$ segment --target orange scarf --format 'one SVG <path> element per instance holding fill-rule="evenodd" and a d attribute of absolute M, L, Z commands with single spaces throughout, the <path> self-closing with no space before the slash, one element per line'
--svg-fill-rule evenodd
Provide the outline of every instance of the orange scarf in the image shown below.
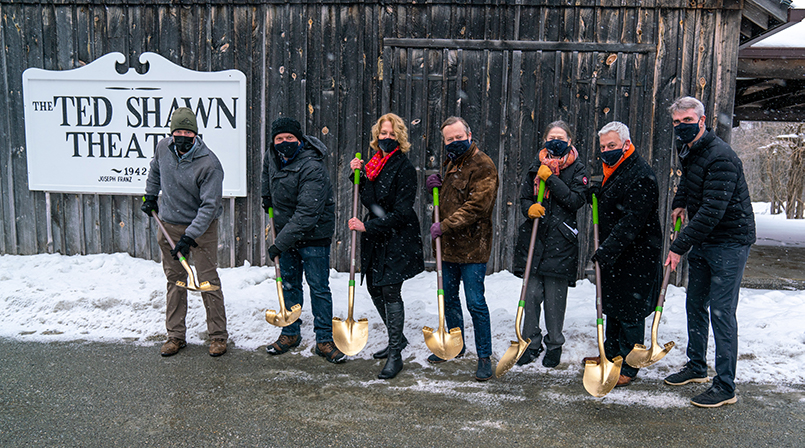
<path fill-rule="evenodd" d="M 574 163 L 578 156 L 578 151 L 572 146 L 566 155 L 562 157 L 556 158 L 550 156 L 546 148 L 543 148 L 539 153 L 539 159 L 541 164 L 549 167 L 554 175 L 559 175 L 562 170 Z M 540 180 L 539 176 L 535 176 L 534 183 L 538 184 Z M 550 191 L 546 189 L 545 194 L 545 198 L 550 197 Z"/>
<path fill-rule="evenodd" d="M 392 151 L 384 156 L 382 156 L 382 151 L 377 151 L 367 164 L 366 163 L 365 169 L 367 178 L 371 181 L 373 181 L 378 177 L 384 166 L 388 160 L 399 148 L 399 146 Z"/>
<path fill-rule="evenodd" d="M 630 156 L 634 153 L 635 149 L 634 145 L 630 143 L 630 146 L 624 152 L 621 158 L 614 166 L 610 166 L 605 163 L 602 163 L 603 169 L 604 178 L 602 182 L 602 187 L 606 182 L 607 180 L 624 161 Z"/>

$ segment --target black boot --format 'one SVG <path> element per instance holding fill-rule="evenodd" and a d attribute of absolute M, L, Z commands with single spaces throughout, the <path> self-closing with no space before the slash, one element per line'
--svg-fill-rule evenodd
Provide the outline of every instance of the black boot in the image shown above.
<path fill-rule="evenodd" d="M 393 302 L 386 305 L 386 320 L 389 338 L 389 348 L 387 361 L 384 367 L 378 376 L 379 379 L 390 379 L 395 377 L 403 368 L 403 363 L 401 353 L 403 346 L 404 307 L 402 302 Z"/>
<path fill-rule="evenodd" d="M 387 325 L 386 309 L 386 305 L 384 300 L 382 297 L 378 298 L 372 297 L 373 302 L 385 325 Z M 389 346 L 386 346 L 381 350 L 377 352 L 372 355 L 374 359 L 384 359 L 388 357 Z M 402 340 L 403 339 L 401 350 L 405 348 L 409 343 L 403 334 Z"/>

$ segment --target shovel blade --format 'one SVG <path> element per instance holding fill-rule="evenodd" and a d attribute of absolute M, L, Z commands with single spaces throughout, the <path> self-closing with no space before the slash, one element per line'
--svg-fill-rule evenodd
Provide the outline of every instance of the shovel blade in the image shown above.
<path fill-rule="evenodd" d="M 586 390 L 592 395 L 598 398 L 602 397 L 609 393 L 615 386 L 619 378 L 623 360 L 622 356 L 618 356 L 611 362 L 604 357 L 600 357 L 599 362 L 591 361 L 586 361 L 583 379 L 583 383 Z"/>
<path fill-rule="evenodd" d="M 368 319 L 364 318 L 357 321 L 350 319 L 343 321 L 335 316 L 332 320 L 332 333 L 334 342 L 336 346 L 340 351 L 349 356 L 353 356 L 360 352 L 365 346 L 368 340 Z"/>
<path fill-rule="evenodd" d="M 266 321 L 271 324 L 280 327 L 285 327 L 295 322 L 301 315 L 302 310 L 300 304 L 296 304 L 291 307 L 290 310 L 284 310 L 284 312 L 278 312 L 274 310 L 267 310 L 265 314 Z"/>
<path fill-rule="evenodd" d="M 496 367 L 495 375 L 499 378 L 509 371 L 522 356 L 530 344 L 531 340 L 527 339 L 528 340 L 511 341 L 511 345 L 500 359 Z"/>
<path fill-rule="evenodd" d="M 463 346 L 462 334 L 459 327 L 451 329 L 446 333 L 443 328 L 435 330 L 429 327 L 423 327 L 423 333 L 426 345 L 434 355 L 445 360 L 449 360 L 454 358 L 460 353 Z"/>
<path fill-rule="evenodd" d="M 626 363 L 633 367 L 640 368 L 648 367 L 662 359 L 675 346 L 675 342 L 668 342 L 661 348 L 657 345 L 653 345 L 649 348 L 641 344 L 636 344 L 633 350 L 626 356 Z"/>

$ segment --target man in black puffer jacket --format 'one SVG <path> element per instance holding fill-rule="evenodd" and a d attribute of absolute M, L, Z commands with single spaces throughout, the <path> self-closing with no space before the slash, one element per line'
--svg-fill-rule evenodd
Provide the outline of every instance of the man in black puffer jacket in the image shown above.
<path fill-rule="evenodd" d="M 755 242 L 755 226 L 753 212 L 741 161 L 730 146 L 705 127 L 704 105 L 693 97 L 681 97 L 669 107 L 677 138 L 677 149 L 682 167 L 682 178 L 672 204 L 672 222 L 681 217 L 689 222 L 672 244 L 665 264 L 675 269 L 681 257 L 689 250 L 689 275 L 686 304 L 688 323 L 688 362 L 681 371 L 666 378 L 666 384 L 675 385 L 707 381 L 706 353 L 708 341 L 709 323 L 712 322 L 716 348 L 715 375 L 711 388 L 691 400 L 692 404 L 701 407 L 716 407 L 737 402 L 734 382 L 737 360 L 737 325 L 736 312 L 741 280 L 751 245 Z"/>
<path fill-rule="evenodd" d="M 334 206 L 333 193 L 328 173 L 322 160 L 328 152 L 325 145 L 313 136 L 303 135 L 300 123 L 295 119 L 283 117 L 272 122 L 271 141 L 264 157 L 262 176 L 262 198 L 265 211 L 273 207 L 277 236 L 268 253 L 272 261 L 279 257 L 280 269 L 283 279 L 284 299 L 287 307 L 303 303 L 302 275 L 303 271 L 310 290 L 316 345 L 315 353 L 334 363 L 342 362 L 345 358 L 344 354 L 336 348 L 332 336 L 332 299 L 329 283 L 329 264 L 331 239 L 334 232 Z M 283 328 L 278 340 L 267 347 L 267 353 L 274 355 L 283 354 L 301 343 L 301 319 Z"/>

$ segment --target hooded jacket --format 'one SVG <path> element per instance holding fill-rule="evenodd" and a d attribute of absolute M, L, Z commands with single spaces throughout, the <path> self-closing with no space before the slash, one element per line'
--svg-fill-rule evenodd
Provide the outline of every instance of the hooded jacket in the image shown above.
<path fill-rule="evenodd" d="M 531 270 L 532 275 L 540 275 L 567 279 L 570 286 L 574 286 L 577 274 L 578 256 L 578 237 L 577 212 L 586 202 L 587 182 L 584 166 L 578 159 L 558 174 L 548 177 L 545 188 L 551 193 L 541 202 L 547 212 L 539 221 Z M 528 217 L 528 210 L 538 199 L 534 192 L 535 180 L 541 163 L 538 157 L 525 174 L 522 183 L 520 195 L 521 212 L 526 218 L 519 228 L 517 241 L 514 254 L 513 273 L 520 278 L 524 275 L 527 254 L 534 220 Z"/>
<path fill-rule="evenodd" d="M 371 270 L 372 286 L 386 286 L 400 283 L 416 275 L 424 270 L 423 247 L 420 228 L 420 222 L 413 208 L 415 203 L 417 188 L 417 172 L 405 154 L 397 150 L 387 161 L 377 178 L 372 182 L 362 173 L 359 187 L 361 202 L 368 210 L 363 220 L 366 230 L 361 236 L 361 264 L 362 276 Z"/>
<path fill-rule="evenodd" d="M 272 141 L 264 157 L 262 173 L 262 196 L 268 196 L 272 202 L 277 235 L 274 243 L 281 252 L 295 247 L 318 246 L 329 246 L 335 228 L 334 221 L 334 198 L 329 176 L 323 161 L 329 151 L 322 142 L 313 136 L 303 136 L 304 146 L 295 157 L 282 167 L 279 156 Z"/>
<path fill-rule="evenodd" d="M 732 149 L 711 130 L 707 129 L 705 133 L 690 149 L 684 157 L 680 156 L 682 168 L 682 177 L 672 204 L 673 209 L 686 207 L 689 221 L 671 245 L 671 250 L 678 254 L 685 254 L 691 246 L 706 243 L 714 244 L 733 243 L 744 245 L 754 244 L 756 238 L 754 217 L 747 184 L 744 175 L 741 161 Z"/>
<path fill-rule="evenodd" d="M 495 205 L 498 186 L 498 175 L 496 167 L 489 156 L 482 152 L 473 142 L 467 153 L 454 162 L 448 161 L 439 197 L 442 238 L 443 261 L 455 263 L 487 263 L 491 254 L 493 234 L 493 228 L 491 216 Z"/>
<path fill-rule="evenodd" d="M 196 135 L 196 143 L 182 160 L 171 146 L 174 138 L 168 137 L 158 142 L 150 167 L 146 183 L 146 195 L 156 196 L 162 191 L 159 212 L 160 219 L 168 223 L 188 226 L 184 234 L 195 240 L 205 233 L 213 221 L 223 213 L 222 194 L 224 173 L 221 163 L 200 137 Z"/>

